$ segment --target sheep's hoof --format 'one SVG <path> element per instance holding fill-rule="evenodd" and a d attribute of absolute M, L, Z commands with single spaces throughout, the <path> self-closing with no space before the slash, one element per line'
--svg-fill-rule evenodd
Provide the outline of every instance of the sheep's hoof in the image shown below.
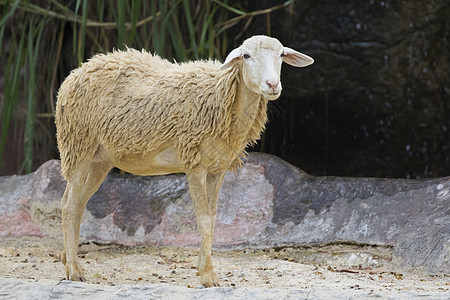
<path fill-rule="evenodd" d="M 212 271 L 201 275 L 201 285 L 205 287 L 206 288 L 215 287 L 219 287 L 219 281 L 217 275 Z"/>
<path fill-rule="evenodd" d="M 85 281 L 85 278 L 82 270 L 78 263 L 73 263 L 69 265 L 67 262 L 66 267 L 66 279 L 72 281 Z"/>

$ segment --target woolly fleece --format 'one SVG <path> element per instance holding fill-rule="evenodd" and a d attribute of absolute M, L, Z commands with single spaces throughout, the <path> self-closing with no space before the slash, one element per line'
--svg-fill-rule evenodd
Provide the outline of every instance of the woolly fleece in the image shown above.
<path fill-rule="evenodd" d="M 60 151 L 63 177 L 69 181 L 77 166 L 87 159 L 91 160 L 100 145 L 117 156 L 142 155 L 154 151 L 166 143 L 175 143 L 177 150 L 178 158 L 185 172 L 199 164 L 201 156 L 199 145 L 206 136 L 222 140 L 229 148 L 234 157 L 230 162 L 228 168 L 233 170 L 242 164 L 241 158 L 245 153 L 245 146 L 254 143 L 258 140 L 267 120 L 267 100 L 260 95 L 260 104 L 254 121 L 245 137 L 237 137 L 240 133 L 232 130 L 234 123 L 239 122 L 234 113 L 234 106 L 239 85 L 242 81 L 241 65 L 237 64 L 224 70 L 219 70 L 221 63 L 217 61 L 196 61 L 179 64 L 170 62 L 148 52 L 129 49 L 125 51 L 115 51 L 105 55 L 101 53 L 71 72 L 59 89 L 56 111 L 57 140 Z M 240 140 L 246 141 L 243 146 Z"/>

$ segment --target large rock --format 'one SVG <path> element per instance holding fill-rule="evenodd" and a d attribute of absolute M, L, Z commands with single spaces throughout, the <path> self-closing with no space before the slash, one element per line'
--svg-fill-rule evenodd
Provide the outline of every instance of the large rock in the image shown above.
<path fill-rule="evenodd" d="M 217 222 L 213 241 L 214 245 L 226 247 L 240 245 L 257 247 L 308 244 L 345 241 L 369 244 L 394 246 L 395 261 L 404 268 L 425 270 L 431 273 L 450 273 L 450 178 L 422 180 L 329 177 L 317 177 L 309 175 L 276 157 L 265 154 L 253 153 L 248 158 L 243 168 L 236 173 L 227 173 L 219 195 Z M 184 175 L 141 177 L 129 175 L 110 174 L 98 191 L 88 203 L 81 229 L 81 241 L 91 240 L 126 244 L 169 245 L 181 246 L 198 244 L 201 240 L 196 230 L 195 214 Z M 48 162 L 31 175 L 22 176 L 0 177 L 0 237 L 61 235 L 60 200 L 66 184 L 60 176 L 60 162 L 55 160 Z"/>

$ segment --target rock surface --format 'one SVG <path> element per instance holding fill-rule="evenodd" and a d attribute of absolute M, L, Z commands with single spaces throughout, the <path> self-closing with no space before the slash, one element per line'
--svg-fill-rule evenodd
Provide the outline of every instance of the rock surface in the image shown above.
<path fill-rule="evenodd" d="M 450 273 L 450 178 L 422 180 L 410 180 L 367 178 L 319 177 L 309 175 L 276 157 L 265 154 L 252 153 L 243 168 L 236 173 L 227 173 L 219 195 L 217 222 L 213 243 L 215 247 L 246 246 L 260 247 L 338 242 L 353 242 L 357 243 L 394 246 L 395 262 L 406 270 L 418 269 L 431 273 Z M 98 191 L 88 203 L 81 229 L 81 241 L 113 242 L 130 245 L 137 244 L 182 246 L 199 244 L 200 238 L 196 230 L 195 215 L 184 175 L 141 177 L 129 175 L 110 174 Z M 0 237 L 39 236 L 61 236 L 60 200 L 66 184 L 59 174 L 60 166 L 59 161 L 49 161 L 33 174 L 22 176 L 0 177 Z"/>
<path fill-rule="evenodd" d="M 391 291 L 387 293 L 379 292 L 367 293 L 367 291 L 354 289 L 341 291 L 337 293 L 336 289 L 331 288 L 325 289 L 274 289 L 252 288 L 225 288 L 195 289 L 165 284 L 131 285 L 123 285 L 113 286 L 89 284 L 79 282 L 42 280 L 38 281 L 29 281 L 13 279 L 0 279 L 0 295 L 12 299 L 80 299 L 80 295 L 84 299 L 199 299 L 331 299 L 366 299 L 370 298 L 399 299 L 448 299 L 450 292 L 416 293 L 409 291 Z"/>

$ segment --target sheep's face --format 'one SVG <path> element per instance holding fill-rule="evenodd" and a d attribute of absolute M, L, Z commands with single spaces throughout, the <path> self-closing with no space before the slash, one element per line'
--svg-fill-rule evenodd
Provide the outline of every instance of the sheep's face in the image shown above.
<path fill-rule="evenodd" d="M 242 75 L 243 81 L 247 88 L 254 92 L 262 95 L 269 100 L 275 100 L 280 96 L 282 88 L 280 80 L 281 66 L 283 61 L 291 65 L 299 67 L 303 67 L 313 63 L 313 59 L 292 49 L 285 47 L 276 39 L 265 36 L 253 36 L 245 41 L 240 47 L 233 50 L 227 57 L 220 69 L 224 69 L 236 63 L 241 64 Z"/>
<path fill-rule="evenodd" d="M 281 43 L 274 39 L 267 38 L 265 39 L 252 39 L 245 41 L 241 47 L 242 57 L 242 75 L 244 83 L 249 89 L 256 93 L 261 94 L 266 98 L 270 100 L 275 100 L 280 96 L 282 88 L 280 78 L 283 51 L 283 47 Z"/>

